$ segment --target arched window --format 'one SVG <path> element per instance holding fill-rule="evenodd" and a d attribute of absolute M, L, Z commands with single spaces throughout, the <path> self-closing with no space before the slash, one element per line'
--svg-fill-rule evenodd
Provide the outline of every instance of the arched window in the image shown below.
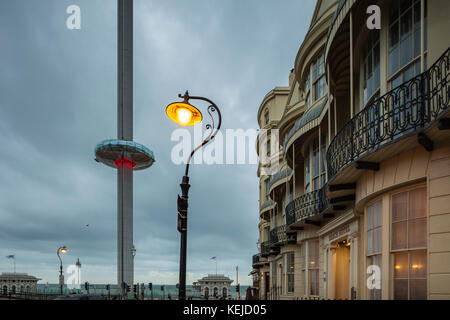
<path fill-rule="evenodd" d="M 16 293 L 16 287 L 14 284 L 11 289 L 11 293 L 14 294 Z"/>
<path fill-rule="evenodd" d="M 209 295 L 209 288 L 207 287 L 205 287 L 204 292 L 205 297 L 208 297 Z"/>
<path fill-rule="evenodd" d="M 214 297 L 218 297 L 218 293 L 219 295 L 218 290 L 218 289 L 216 286 L 214 289 Z"/>
<path fill-rule="evenodd" d="M 227 297 L 227 288 L 224 287 L 222 291 L 224 299 L 225 298 Z"/>
<path fill-rule="evenodd" d="M 8 288 L 5 284 L 3 287 L 3 294 L 6 295 L 7 295 L 8 291 Z"/>

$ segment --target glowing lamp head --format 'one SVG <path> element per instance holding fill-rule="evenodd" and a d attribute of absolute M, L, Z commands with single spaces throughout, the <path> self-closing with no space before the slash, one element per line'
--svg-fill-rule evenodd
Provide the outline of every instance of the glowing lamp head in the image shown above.
<path fill-rule="evenodd" d="M 185 125 L 189 123 L 192 117 L 192 112 L 189 110 L 184 108 L 180 108 L 178 109 L 177 110 L 177 115 L 178 121 L 181 125 Z"/>
<path fill-rule="evenodd" d="M 67 253 L 68 250 L 67 249 L 64 245 L 62 248 L 61 246 L 60 252 L 63 253 Z"/>
<path fill-rule="evenodd" d="M 192 126 L 197 124 L 202 121 L 202 115 L 200 111 L 195 107 L 185 102 L 178 102 L 170 104 L 166 109 L 166 112 L 169 118 L 176 123 L 182 126 Z"/>

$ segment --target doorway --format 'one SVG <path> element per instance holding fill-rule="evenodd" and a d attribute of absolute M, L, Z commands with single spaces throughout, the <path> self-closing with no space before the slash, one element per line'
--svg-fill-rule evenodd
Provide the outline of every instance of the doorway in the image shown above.
<path fill-rule="evenodd" d="M 336 253 L 335 286 L 335 299 L 343 300 L 350 299 L 349 292 L 349 286 L 350 264 L 350 242 L 343 240 L 337 244 Z"/>

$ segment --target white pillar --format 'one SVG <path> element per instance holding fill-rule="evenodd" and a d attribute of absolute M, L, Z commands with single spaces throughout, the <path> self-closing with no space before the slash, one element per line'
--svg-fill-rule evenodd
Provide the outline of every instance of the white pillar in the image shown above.
<path fill-rule="evenodd" d="M 123 0 L 118 0 L 118 109 L 118 139 L 133 141 L 133 1 Z M 117 268 L 118 272 L 118 285 L 124 282 L 130 285 L 132 284 L 133 269 L 132 262 L 133 230 L 133 170 L 130 165 L 122 164 L 118 169 L 118 243 L 118 264 Z"/>

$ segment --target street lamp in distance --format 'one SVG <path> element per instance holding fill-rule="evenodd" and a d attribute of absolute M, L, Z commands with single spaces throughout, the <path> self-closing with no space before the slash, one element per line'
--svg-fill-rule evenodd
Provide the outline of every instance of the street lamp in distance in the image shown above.
<path fill-rule="evenodd" d="M 59 259 L 60 263 L 60 270 L 59 279 L 60 293 L 62 296 L 63 292 L 64 279 L 63 272 L 63 268 L 61 256 L 60 254 L 63 253 L 67 253 L 67 251 L 68 251 L 66 246 L 60 246 L 57 251 L 57 255 Z"/>

